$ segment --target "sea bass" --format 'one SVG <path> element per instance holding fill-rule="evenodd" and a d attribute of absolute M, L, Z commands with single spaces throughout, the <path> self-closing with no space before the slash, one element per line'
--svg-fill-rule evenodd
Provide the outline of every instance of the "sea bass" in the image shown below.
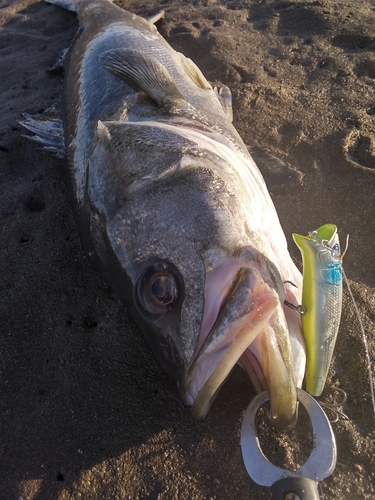
<path fill-rule="evenodd" d="M 270 417 L 275 426 L 286 428 L 296 420 L 296 386 L 301 386 L 305 368 L 305 354 L 299 313 L 283 304 L 300 305 L 303 278 L 292 261 L 278 217 L 261 174 L 231 122 L 231 93 L 227 87 L 214 89 L 193 62 L 171 48 L 160 35 L 152 22 L 125 11 L 106 0 L 51 0 L 48 2 L 77 12 L 80 28 L 66 57 L 63 108 L 64 152 L 77 223 L 85 247 L 110 283 L 127 305 L 161 365 L 177 383 L 184 402 L 193 407 L 193 414 L 199 419 L 206 415 L 222 385 L 237 362 L 247 371 L 257 391 L 268 390 L 270 397 Z M 24 123 L 50 151 L 61 152 L 53 129 L 59 128 L 56 122 L 38 126 L 30 119 Z"/>

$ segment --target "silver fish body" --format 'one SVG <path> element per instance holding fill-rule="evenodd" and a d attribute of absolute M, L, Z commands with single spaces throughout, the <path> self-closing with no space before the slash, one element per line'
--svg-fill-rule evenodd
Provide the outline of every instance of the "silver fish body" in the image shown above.
<path fill-rule="evenodd" d="M 49 2 L 77 11 L 81 28 L 70 49 L 66 61 L 63 103 L 65 155 L 78 225 L 86 247 L 113 287 L 127 304 L 161 365 L 175 379 L 184 399 L 199 419 L 206 415 L 217 393 L 236 362 L 240 362 L 249 374 L 257 390 L 269 389 L 273 423 L 284 428 L 296 419 L 296 385 L 302 385 L 305 357 L 299 314 L 284 306 L 284 299 L 298 305 L 301 300 L 301 275 L 291 260 L 275 209 L 260 173 L 231 122 L 230 89 L 214 90 L 193 62 L 171 48 L 159 34 L 153 24 L 114 5 L 108 0 L 57 0 Z"/>

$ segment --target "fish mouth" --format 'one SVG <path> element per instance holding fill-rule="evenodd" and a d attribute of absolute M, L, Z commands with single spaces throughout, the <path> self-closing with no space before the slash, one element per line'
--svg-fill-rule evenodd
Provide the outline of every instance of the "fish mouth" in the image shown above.
<path fill-rule="evenodd" d="M 228 259 L 206 274 L 205 299 L 205 306 L 200 336 L 194 359 L 187 371 L 183 381 L 183 387 L 187 403 L 191 405 L 194 417 L 200 419 L 205 417 L 218 393 L 235 364 L 239 362 L 248 374 L 257 392 L 268 390 L 270 399 L 270 420 L 275 427 L 286 430 L 294 426 L 297 418 L 297 400 L 288 328 L 279 294 L 262 277 L 256 265 L 243 265 L 235 259 Z"/>

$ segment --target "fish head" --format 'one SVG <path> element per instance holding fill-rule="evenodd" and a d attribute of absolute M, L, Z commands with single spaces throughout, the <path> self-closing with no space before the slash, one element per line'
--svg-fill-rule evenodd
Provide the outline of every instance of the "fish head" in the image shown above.
<path fill-rule="evenodd" d="M 249 374 L 256 390 L 269 390 L 271 420 L 275 426 L 286 429 L 296 421 L 297 401 L 288 326 L 284 310 L 285 289 L 277 264 L 269 258 L 268 242 L 261 230 L 250 229 L 243 211 L 243 200 L 232 192 L 214 169 L 207 168 L 207 164 L 197 159 L 169 175 L 160 175 L 129 183 L 125 194 L 116 195 L 116 203 L 112 203 L 111 193 L 104 206 L 113 206 L 106 220 L 106 239 L 111 249 L 112 257 L 105 267 L 114 269 L 112 282 L 129 304 L 133 315 L 149 343 L 159 363 L 176 382 L 185 404 L 192 406 L 194 416 L 199 419 L 207 414 L 216 396 L 235 364 L 239 362 Z M 117 177 L 113 185 L 120 186 Z"/>
<path fill-rule="evenodd" d="M 271 261 L 254 247 L 245 246 L 235 255 L 225 255 L 211 248 L 205 256 L 206 268 L 203 317 L 197 346 L 194 357 L 184 377 L 184 387 L 188 401 L 192 406 L 194 415 L 199 419 L 205 416 L 234 365 L 238 363 L 245 369 L 258 393 L 266 389 L 269 393 L 270 403 L 269 417 L 274 426 L 285 430 L 293 427 L 297 417 L 296 390 L 288 327 L 283 305 L 285 294 L 280 274 Z M 212 256 L 216 257 L 216 265 L 212 266 L 211 262 Z"/>

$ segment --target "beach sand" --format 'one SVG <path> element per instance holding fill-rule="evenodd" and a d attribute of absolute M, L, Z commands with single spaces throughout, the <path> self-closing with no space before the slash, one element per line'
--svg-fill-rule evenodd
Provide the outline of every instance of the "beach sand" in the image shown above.
<path fill-rule="evenodd" d="M 0 115 L 0 232 L 1 236 L 0 367 L 0 500 L 93 499 L 269 499 L 269 490 L 252 483 L 241 460 L 240 423 L 255 391 L 239 367 L 234 370 L 205 420 L 197 423 L 180 401 L 172 383 L 156 364 L 146 343 L 121 302 L 90 263 L 81 246 L 71 212 L 62 161 L 36 149 L 36 144 L 24 139 L 18 122 L 24 112 L 36 114 L 60 103 L 62 73 L 47 71 L 77 31 L 75 14 L 35 0 L 0 1 L 0 88 L 3 105 Z M 301 257 L 292 240 L 292 232 L 304 234 L 329 221 L 337 225 L 343 246 L 348 233 L 351 241 L 343 263 L 366 331 L 372 361 L 375 355 L 374 323 L 375 319 L 375 5 L 373 1 L 357 0 L 282 1 L 278 0 L 196 0 L 140 1 L 121 1 L 122 6 L 145 17 L 164 7 L 165 19 L 158 23 L 158 29 L 173 47 L 194 60 L 211 83 L 230 86 L 234 100 L 234 123 L 249 148 L 261 148 L 303 174 L 302 183 L 272 184 L 270 190 L 295 261 L 301 269 Z M 333 475 L 320 483 L 321 496 L 325 499 L 375 499 L 375 427 L 364 344 L 352 302 L 345 287 L 342 320 L 325 396 L 335 395 L 333 387 L 344 389 L 348 398 L 342 409 L 348 417 L 333 424 L 338 450 L 338 463 Z M 268 457 L 282 466 L 296 468 L 308 457 L 312 443 L 302 414 L 297 430 L 287 435 L 270 431 L 265 423 L 260 424 L 261 440 Z"/>

